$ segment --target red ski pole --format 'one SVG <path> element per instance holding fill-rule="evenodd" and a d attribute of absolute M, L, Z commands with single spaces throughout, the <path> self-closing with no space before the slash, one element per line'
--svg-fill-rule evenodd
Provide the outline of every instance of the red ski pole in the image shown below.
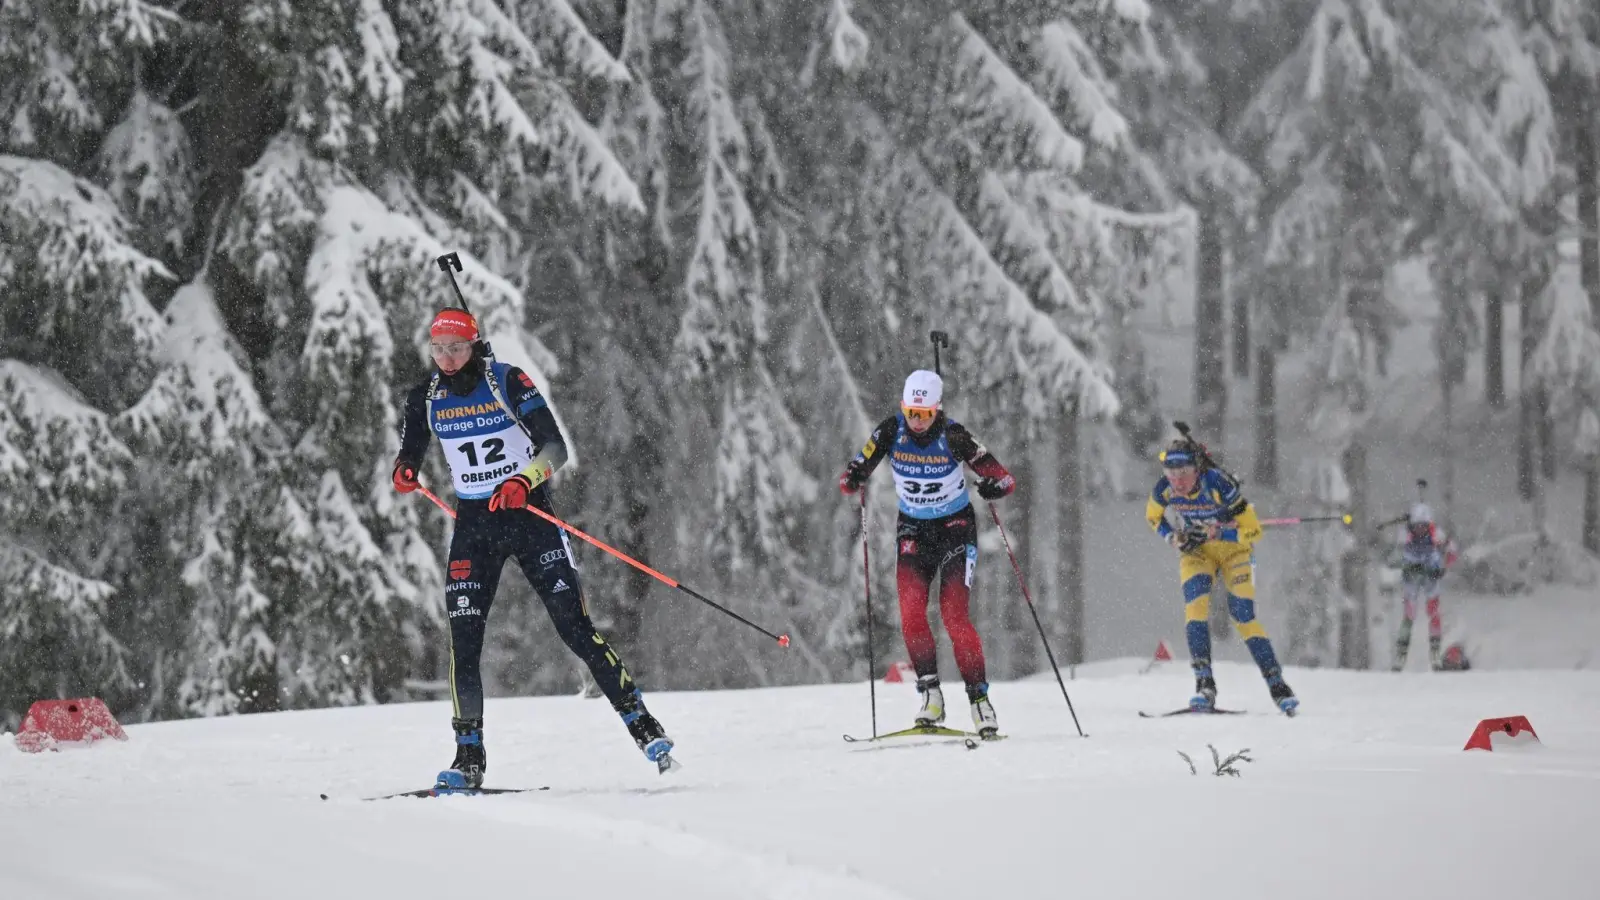
<path fill-rule="evenodd" d="M 749 627 L 773 639 L 783 648 L 791 646 L 789 634 L 776 634 L 756 624 L 664 574 L 568 524 L 556 517 L 532 506 L 527 506 L 527 510 L 566 532 L 583 540 L 647 574 L 667 585 L 681 591 Z M 431 501 L 453 518 L 457 518 L 455 511 L 424 486 L 419 484 L 418 489 Z"/>

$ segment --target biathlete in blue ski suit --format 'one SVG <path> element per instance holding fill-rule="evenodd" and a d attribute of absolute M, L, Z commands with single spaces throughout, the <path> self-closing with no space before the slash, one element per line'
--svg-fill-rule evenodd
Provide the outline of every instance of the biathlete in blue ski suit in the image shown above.
<path fill-rule="evenodd" d="M 402 493 L 413 492 L 431 436 L 439 439 L 459 502 L 450 548 L 445 600 L 451 639 L 449 676 L 457 750 L 454 762 L 438 779 L 446 787 L 479 787 L 486 769 L 480 660 L 490 609 L 506 559 L 514 558 L 541 599 L 563 642 L 584 662 L 646 756 L 661 765 L 674 744 L 647 709 L 627 669 L 591 622 L 565 532 L 525 509 L 532 506 L 554 515 L 546 482 L 567 460 L 567 448 L 552 412 L 531 378 L 515 366 L 488 361 L 475 319 L 464 310 L 446 309 L 435 317 L 430 328 L 430 351 L 437 368 L 429 380 L 409 391 L 400 430 L 401 447 L 393 471 L 393 487 Z"/>
<path fill-rule="evenodd" d="M 1172 443 L 1160 456 L 1165 474 L 1158 480 L 1147 503 L 1147 519 L 1151 527 L 1179 552 L 1179 569 L 1186 610 L 1186 634 L 1197 688 L 1189 706 L 1199 712 L 1214 709 L 1217 690 L 1212 667 L 1208 609 L 1215 581 L 1222 580 L 1226 588 L 1229 612 L 1268 686 L 1271 697 L 1285 713 L 1292 715 L 1299 702 L 1286 682 L 1265 629 L 1256 616 L 1253 546 L 1263 534 L 1258 516 L 1231 474 L 1213 465 L 1204 447 L 1186 438 Z"/>

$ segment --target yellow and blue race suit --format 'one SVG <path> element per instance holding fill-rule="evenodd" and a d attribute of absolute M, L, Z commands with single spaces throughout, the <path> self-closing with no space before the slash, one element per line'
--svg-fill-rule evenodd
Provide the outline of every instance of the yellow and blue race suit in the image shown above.
<path fill-rule="evenodd" d="M 1221 470 L 1210 468 L 1201 470 L 1191 493 L 1179 493 L 1165 476 L 1158 480 L 1147 502 L 1146 517 L 1151 527 L 1164 539 L 1175 534 L 1180 541 L 1185 537 L 1174 528 L 1171 520 L 1217 526 L 1217 535 L 1180 554 L 1179 573 L 1185 600 L 1186 634 L 1192 665 L 1199 676 L 1210 677 L 1211 645 L 1208 623 L 1211 597 L 1216 579 L 1222 579 L 1227 592 L 1229 610 L 1237 629 L 1268 682 L 1280 676 L 1280 667 L 1264 627 L 1257 618 L 1255 606 L 1255 572 L 1253 547 L 1263 533 L 1254 507 L 1242 496 L 1237 482 Z"/>

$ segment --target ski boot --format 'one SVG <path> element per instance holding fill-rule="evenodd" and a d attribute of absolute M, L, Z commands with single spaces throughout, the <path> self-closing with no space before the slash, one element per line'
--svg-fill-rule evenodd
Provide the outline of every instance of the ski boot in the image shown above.
<path fill-rule="evenodd" d="M 1442 638 L 1439 636 L 1429 636 L 1429 642 L 1430 664 L 1432 670 L 1436 672 L 1442 670 L 1444 663 L 1442 649 Z"/>
<path fill-rule="evenodd" d="M 1291 718 L 1295 715 L 1299 702 L 1293 691 L 1283 679 L 1280 670 L 1275 670 L 1266 677 L 1270 695 L 1282 712 Z"/>
<path fill-rule="evenodd" d="M 1189 707 L 1194 712 L 1210 712 L 1214 710 L 1217 693 L 1217 687 L 1208 661 L 1202 664 L 1193 666 L 1196 678 L 1195 694 L 1190 698 Z"/>
<path fill-rule="evenodd" d="M 617 710 L 635 743 L 649 760 L 657 764 L 659 772 L 664 773 L 676 767 L 677 763 L 670 755 L 675 745 L 659 723 L 645 707 L 639 690 L 635 689 Z"/>
<path fill-rule="evenodd" d="M 988 683 L 980 683 L 967 688 L 973 719 L 977 733 L 982 739 L 991 739 L 998 734 L 998 719 L 988 696 Z"/>
<path fill-rule="evenodd" d="M 1411 619 L 1402 619 L 1396 639 L 1394 659 L 1392 665 L 1392 671 L 1397 672 L 1404 670 L 1408 656 L 1413 624 Z"/>
<path fill-rule="evenodd" d="M 456 756 L 450 768 L 439 773 L 436 779 L 435 790 L 476 790 L 482 786 L 486 770 L 486 749 L 484 743 L 481 719 L 451 719 L 457 746 Z"/>
<path fill-rule="evenodd" d="M 919 676 L 916 686 L 917 692 L 922 695 L 922 705 L 915 719 L 915 725 L 924 728 L 938 726 L 945 721 L 945 706 L 938 675 Z"/>

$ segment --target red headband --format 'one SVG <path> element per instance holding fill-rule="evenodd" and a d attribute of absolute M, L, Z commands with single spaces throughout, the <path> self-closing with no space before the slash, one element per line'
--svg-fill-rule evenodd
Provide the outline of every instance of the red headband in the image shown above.
<path fill-rule="evenodd" d="M 474 317 L 466 311 L 457 309 L 446 309 L 441 311 L 434 317 L 430 329 L 430 338 L 452 337 L 470 341 L 477 341 L 479 337 L 478 325 Z"/>

